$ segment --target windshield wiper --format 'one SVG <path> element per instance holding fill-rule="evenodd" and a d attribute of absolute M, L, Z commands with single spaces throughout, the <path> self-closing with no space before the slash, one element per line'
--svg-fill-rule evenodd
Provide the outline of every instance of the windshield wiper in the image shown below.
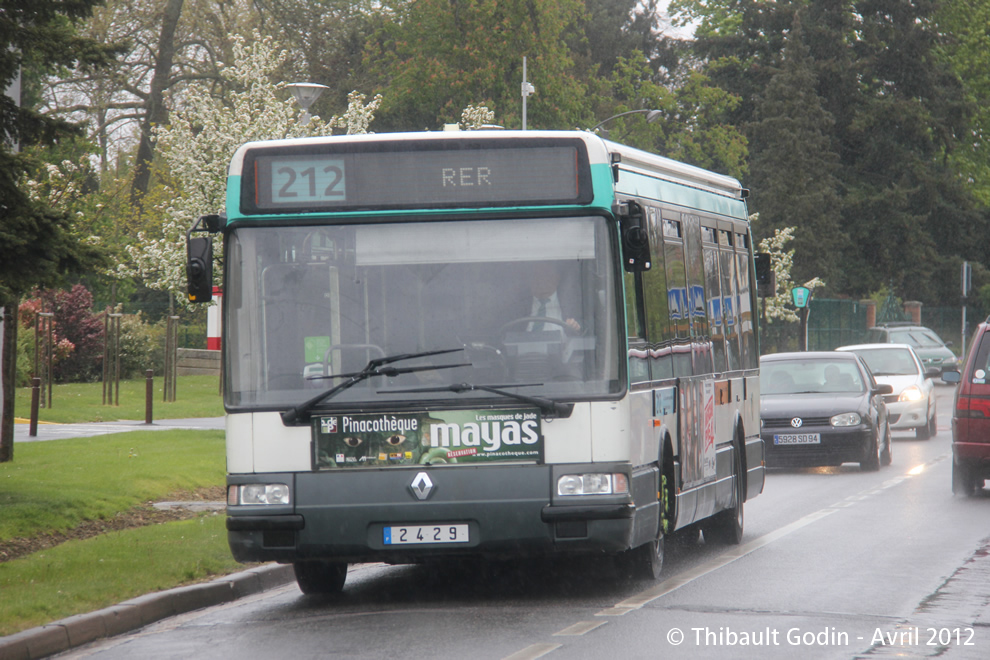
<path fill-rule="evenodd" d="M 359 372 L 321 376 L 317 378 L 346 378 L 349 379 L 327 390 L 307 401 L 281 413 L 282 422 L 288 426 L 294 425 L 302 419 L 308 419 L 308 414 L 313 407 L 360 382 L 376 376 L 394 377 L 402 374 L 470 366 L 471 363 L 448 364 L 442 365 L 426 365 L 410 367 L 392 367 L 387 365 L 400 361 L 455 352 L 464 351 L 460 348 L 439 350 L 416 353 L 411 353 L 373 359 Z"/>
<path fill-rule="evenodd" d="M 546 398 L 526 395 L 508 391 L 500 388 L 510 387 L 540 386 L 544 383 L 534 383 L 495 385 L 478 385 L 466 383 L 461 383 L 444 386 L 394 390 L 388 390 L 389 393 L 413 393 L 446 392 L 460 393 L 470 391 L 485 391 L 511 398 L 538 407 L 545 417 L 556 417 L 569 418 L 574 408 L 574 403 L 562 403 Z"/>

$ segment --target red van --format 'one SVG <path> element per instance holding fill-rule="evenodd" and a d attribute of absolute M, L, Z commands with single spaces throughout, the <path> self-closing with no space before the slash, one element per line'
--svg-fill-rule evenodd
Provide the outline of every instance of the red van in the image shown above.
<path fill-rule="evenodd" d="M 970 344 L 969 354 L 961 373 L 947 371 L 942 377 L 948 382 L 959 382 L 956 393 L 952 420 L 953 446 L 952 489 L 955 494 L 972 495 L 983 486 L 984 480 L 990 479 L 990 318 L 979 325 Z"/>

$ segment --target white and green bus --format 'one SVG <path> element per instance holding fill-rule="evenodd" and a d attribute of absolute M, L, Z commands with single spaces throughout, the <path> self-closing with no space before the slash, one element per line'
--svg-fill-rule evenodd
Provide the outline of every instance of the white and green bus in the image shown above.
<path fill-rule="evenodd" d="M 203 216 L 188 233 L 190 301 L 209 301 L 212 288 L 212 238 L 199 232 L 223 234 L 222 316 L 229 544 L 237 561 L 291 563 L 305 594 L 342 590 L 349 562 L 408 563 L 474 557 L 495 559 L 583 553 L 614 556 L 639 575 L 659 577 L 666 534 L 693 525 L 710 541 L 740 542 L 744 501 L 762 492 L 765 475 L 759 416 L 756 275 L 744 190 L 737 180 L 604 140 L 589 132 L 481 131 L 320 137 L 243 144 L 231 161 L 225 214 Z"/>

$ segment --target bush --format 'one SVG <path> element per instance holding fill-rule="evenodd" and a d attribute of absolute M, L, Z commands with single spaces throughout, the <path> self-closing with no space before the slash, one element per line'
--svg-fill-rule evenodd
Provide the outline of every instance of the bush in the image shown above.
<path fill-rule="evenodd" d="M 120 326 L 120 344 L 121 378 L 141 378 L 149 367 L 158 375 L 163 374 L 165 333 L 164 321 L 154 324 L 145 323 L 141 311 L 136 314 L 122 316 Z"/>
<path fill-rule="evenodd" d="M 56 363 L 54 373 L 57 382 L 91 382 L 100 380 L 102 376 L 102 363 L 104 347 L 104 315 L 92 313 L 93 298 L 89 290 L 81 284 L 75 284 L 70 291 L 58 291 L 55 295 L 55 322 L 63 336 L 73 343 L 75 349 L 67 358 Z"/>
<path fill-rule="evenodd" d="M 19 309 L 20 328 L 18 334 L 17 378 L 18 386 L 28 385 L 34 372 L 35 338 L 35 320 L 42 307 L 54 310 L 53 334 L 55 345 L 53 360 L 53 373 L 55 382 L 97 382 L 103 379 L 103 362 L 105 346 L 105 312 L 92 313 L 93 297 L 83 285 L 77 283 L 71 290 L 36 292 L 36 297 L 23 302 Z M 165 320 L 152 324 L 146 322 L 143 313 L 121 315 L 119 345 L 120 375 L 122 379 L 143 377 L 147 369 L 153 369 L 156 375 L 162 375 L 164 364 Z M 110 355 L 111 368 L 117 355 Z"/>
<path fill-rule="evenodd" d="M 54 380 L 58 382 L 83 382 L 99 380 L 102 370 L 104 322 L 101 315 L 92 313 L 93 298 L 89 291 L 80 283 L 68 290 L 35 292 L 35 297 L 22 303 L 19 312 L 22 328 L 33 330 L 38 313 L 44 308 L 54 311 L 52 334 L 54 342 L 53 369 Z M 34 359 L 32 345 L 30 356 L 32 368 Z"/>

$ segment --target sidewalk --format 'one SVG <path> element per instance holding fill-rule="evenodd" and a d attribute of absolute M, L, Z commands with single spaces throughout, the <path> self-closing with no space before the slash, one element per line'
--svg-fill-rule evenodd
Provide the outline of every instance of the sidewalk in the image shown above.
<path fill-rule="evenodd" d="M 209 418 L 168 419 L 156 420 L 150 425 L 138 420 L 126 420 L 106 422 L 62 424 L 50 423 L 38 423 L 36 437 L 29 436 L 30 424 L 17 419 L 14 428 L 14 443 L 53 440 L 74 437 L 86 437 L 122 432 L 146 430 L 189 429 L 214 429 L 223 430 L 225 426 L 225 417 Z"/>

